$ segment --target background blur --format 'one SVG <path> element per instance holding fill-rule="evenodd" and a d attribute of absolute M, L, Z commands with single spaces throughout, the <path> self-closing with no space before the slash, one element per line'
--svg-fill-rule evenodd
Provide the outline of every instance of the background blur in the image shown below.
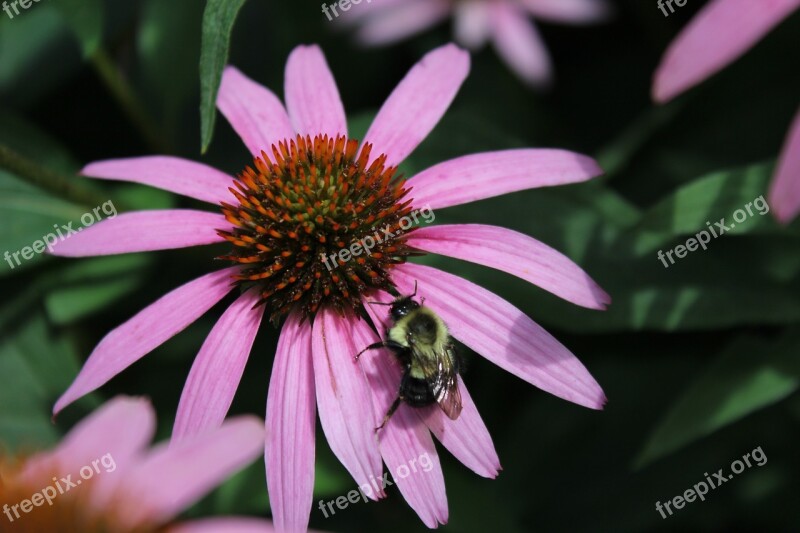
<path fill-rule="evenodd" d="M 651 76 L 665 47 L 704 2 L 694 0 L 666 19 L 653 1 L 619 0 L 613 23 L 588 29 L 539 24 L 556 66 L 557 85 L 547 94 L 526 89 L 488 48 L 474 55 L 471 74 L 446 117 L 403 167 L 407 176 L 435 162 L 471 152 L 518 147 L 561 147 L 596 156 L 608 175 L 589 184 L 528 191 L 437 212 L 437 223 L 483 222 L 520 230 L 569 255 L 614 297 L 607 313 L 581 309 L 503 273 L 450 259 L 423 258 L 499 293 L 548 329 L 583 361 L 605 390 L 610 402 L 603 412 L 590 411 L 541 392 L 463 348 L 470 364 L 464 378 L 494 439 L 504 470 L 496 480 L 480 479 L 440 448 L 451 510 L 446 531 L 798 530 L 800 383 L 800 232 L 797 224 L 781 230 L 769 216 L 754 215 L 731 232 L 666 269 L 656 256 L 764 194 L 800 94 L 800 17 L 797 13 L 733 66 L 670 105 L 657 109 L 649 99 Z M 200 157 L 198 60 L 203 2 L 192 0 L 41 1 L 12 20 L 0 12 L 0 143 L 43 168 L 68 175 L 94 160 L 164 152 L 200 160 L 233 174 L 251 162 L 245 148 L 220 116 L 209 152 Z M 49 445 L 100 402 L 119 393 L 150 396 L 159 413 L 159 438 L 167 438 L 192 360 L 229 297 L 206 316 L 51 423 L 51 407 L 101 337 L 173 287 L 219 267 L 212 258 L 219 250 L 200 248 L 83 260 L 38 257 L 12 270 L 4 261 L 0 272 L 0 441 L 4 449 L 27 451 Z M 451 39 L 449 23 L 389 49 L 360 49 L 320 12 L 320 1 L 249 1 L 234 26 L 230 62 L 282 96 L 285 59 L 296 44 L 315 42 L 323 47 L 352 122 L 351 134 L 361 136 L 378 107 L 411 65 L 431 49 Z M 18 250 L 110 198 L 120 210 L 192 205 L 189 201 L 144 186 L 90 182 L 97 195 L 82 203 L 67 201 L 0 169 L 0 252 Z M 393 487 L 383 503 L 353 504 L 327 520 L 314 504 L 310 527 L 327 530 L 422 531 L 426 529 Z M 190 515 L 247 514 L 270 516 L 262 464 L 260 460 L 193 508 Z M 231 412 L 263 414 L 277 331 L 264 322 Z M 663 521 L 654 503 L 667 501 L 760 445 L 769 462 L 751 468 Z M 356 487 L 318 430 L 315 500 L 332 500 Z"/>

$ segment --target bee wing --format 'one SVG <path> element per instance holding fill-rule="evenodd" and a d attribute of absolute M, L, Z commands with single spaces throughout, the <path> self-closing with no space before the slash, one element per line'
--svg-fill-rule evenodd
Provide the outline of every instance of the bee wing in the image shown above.
<path fill-rule="evenodd" d="M 458 384 L 458 371 L 452 345 L 448 343 L 437 350 L 431 350 L 427 357 L 418 358 L 417 362 L 422 368 L 429 380 L 430 386 L 436 401 L 447 416 L 453 420 L 457 419 L 462 409 L 462 401 Z"/>
<path fill-rule="evenodd" d="M 452 420 L 456 420 L 460 415 L 462 408 L 462 400 L 458 384 L 457 374 L 453 373 L 448 375 L 444 381 L 443 386 L 438 392 L 436 399 L 439 405 L 446 415 Z"/>

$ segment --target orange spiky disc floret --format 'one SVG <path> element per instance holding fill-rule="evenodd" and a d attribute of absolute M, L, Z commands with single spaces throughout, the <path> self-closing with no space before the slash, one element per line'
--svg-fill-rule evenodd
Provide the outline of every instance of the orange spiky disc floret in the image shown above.
<path fill-rule="evenodd" d="M 306 317 L 313 315 L 323 304 L 330 304 L 340 312 L 361 308 L 361 294 L 372 289 L 395 290 L 387 271 L 414 253 L 405 243 L 405 236 L 414 229 L 409 222 L 411 199 L 404 199 L 409 191 L 396 173 L 396 167 L 386 166 L 386 155 L 379 156 L 368 166 L 372 146 L 366 143 L 359 152 L 357 140 L 338 135 L 335 139 L 325 135 L 298 137 L 272 145 L 272 158 L 265 152 L 240 174 L 231 190 L 238 204 L 222 203 L 222 210 L 227 220 L 235 226 L 231 231 L 218 231 L 219 235 L 234 245 L 233 253 L 220 258 L 240 263 L 243 267 L 236 281 L 247 289 L 256 285 L 274 323 L 293 308 L 300 308 Z M 339 253 L 344 250 L 361 251 L 357 255 Z"/>

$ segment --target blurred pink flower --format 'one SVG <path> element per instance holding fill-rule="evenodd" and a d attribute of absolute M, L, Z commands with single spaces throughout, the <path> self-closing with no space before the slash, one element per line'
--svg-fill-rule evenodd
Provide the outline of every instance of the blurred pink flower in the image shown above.
<path fill-rule="evenodd" d="M 550 84 L 553 78 L 551 59 L 544 43 L 530 16 L 546 22 L 580 25 L 599 23 L 610 19 L 611 5 L 605 0 L 376 0 L 370 4 L 363 2 L 346 13 L 339 13 L 343 26 L 359 25 L 356 36 L 361 43 L 368 45 L 383 45 L 390 44 L 431 27 L 453 15 L 455 41 L 475 51 L 491 39 L 497 51 L 510 68 L 525 82 L 535 87 L 544 87 Z"/>
<path fill-rule="evenodd" d="M 250 416 L 230 419 L 219 427 L 175 445 L 162 444 L 150 450 L 146 449 L 155 432 L 155 413 L 149 401 L 138 398 L 118 397 L 111 400 L 74 427 L 55 449 L 35 455 L 23 461 L 0 461 L 0 503 L 4 503 L 4 513 L 0 515 L 3 531 L 61 531 L 139 533 L 158 531 L 197 533 L 210 531 L 234 533 L 269 532 L 274 530 L 270 522 L 249 518 L 218 518 L 174 524 L 172 520 L 228 477 L 254 460 L 262 449 L 264 430 L 259 420 Z M 14 506 L 25 500 L 40 501 L 37 507 Z"/>
<path fill-rule="evenodd" d="M 712 76 L 743 55 L 775 27 L 800 7 L 800 0 L 712 0 L 703 8 L 669 46 L 655 74 L 652 92 L 655 101 L 665 103 Z M 768 196 L 768 201 L 777 220 L 782 223 L 789 223 L 800 211 L 800 113 L 797 114 L 790 128 Z"/>
<path fill-rule="evenodd" d="M 286 313 L 273 364 L 266 409 L 266 473 L 274 523 L 278 530 L 300 531 L 307 526 L 313 497 L 316 409 L 330 447 L 360 486 L 382 478 L 382 460 L 392 472 L 427 453 L 432 469 L 394 478 L 401 493 L 428 526 L 447 522 L 447 502 L 442 472 L 430 432 L 458 459 L 481 476 L 496 477 L 500 467 L 491 437 L 462 383 L 463 412 L 452 422 L 437 409 L 415 409 L 403 405 L 377 439 L 374 429 L 399 389 L 399 367 L 387 353 L 354 360 L 355 353 L 379 339 L 374 329 L 351 309 L 363 310 L 365 302 L 396 286 L 409 293 L 414 280 L 419 280 L 419 293 L 447 322 L 455 337 L 499 366 L 546 391 L 589 408 L 601 409 L 606 399 L 599 385 L 570 351 L 513 305 L 471 282 L 433 268 L 405 263 L 409 254 L 438 253 L 505 271 L 580 306 L 603 310 L 611 299 L 587 274 L 563 254 L 525 235 L 499 227 L 480 225 L 440 225 L 405 231 L 395 217 L 414 208 L 444 208 L 530 188 L 580 182 L 602 173 L 589 157 L 558 149 L 522 149 L 474 154 L 440 163 L 407 180 L 392 177 L 395 169 L 433 129 L 453 100 L 469 70 L 469 54 L 450 44 L 430 52 L 408 73 L 381 108 L 363 141 L 359 157 L 357 142 L 348 139 L 345 113 L 336 84 L 319 47 L 299 46 L 289 56 L 285 76 L 286 107 L 269 91 L 230 66 L 224 71 L 217 104 L 256 159 L 230 190 L 231 177 L 199 163 L 170 157 L 148 157 L 92 163 L 83 170 L 89 176 L 142 183 L 215 204 L 237 197 L 238 208 L 222 202 L 226 217 L 206 211 L 182 210 L 132 212 L 106 220 L 56 245 L 54 254 L 73 257 L 146 251 L 227 242 L 235 245 L 239 265 L 208 274 L 177 288 L 108 334 L 96 347 L 73 384 L 55 405 L 56 412 L 98 387 L 199 318 L 232 290 L 231 277 L 245 289 L 212 329 L 193 364 L 180 401 L 174 431 L 177 441 L 221 424 L 231 404 L 266 307 L 275 319 Z M 338 263 L 330 272 L 323 265 L 330 249 L 341 250 L 383 227 L 387 219 L 398 236 L 387 240 L 369 256 Z M 414 199 L 403 199 L 412 187 Z"/>

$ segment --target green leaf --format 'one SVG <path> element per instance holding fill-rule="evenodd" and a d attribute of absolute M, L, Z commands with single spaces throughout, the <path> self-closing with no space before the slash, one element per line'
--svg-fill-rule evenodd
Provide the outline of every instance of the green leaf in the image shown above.
<path fill-rule="evenodd" d="M 31 252 L 26 252 L 30 259 L 25 259 L 19 252 L 27 247 L 31 247 L 38 241 L 55 230 L 54 226 L 79 220 L 85 209 L 47 195 L 38 189 L 17 179 L 8 173 L 0 171 L 0 217 L 4 222 L 4 230 L 0 235 L 0 251 L 9 253 L 10 261 L 4 258 L 0 271 L 0 277 L 10 275 L 42 260 L 44 255 Z M 17 252 L 17 258 L 12 256 Z"/>
<path fill-rule="evenodd" d="M 246 0 L 208 0 L 203 16 L 201 43 L 200 68 L 201 101 L 200 105 L 201 125 L 201 152 L 205 152 L 210 144 L 213 134 L 213 130 L 216 116 L 215 103 L 223 69 L 228 61 L 231 34 L 236 16 Z"/>
<path fill-rule="evenodd" d="M 641 467 L 743 418 L 747 415 L 781 400 L 797 390 L 800 380 L 800 360 L 796 357 L 800 346 L 800 332 L 795 331 L 773 343 L 746 337 L 736 341 L 711 364 L 707 372 L 692 383 L 687 391 L 681 395 L 653 432 L 635 462 L 636 467 Z"/>
<path fill-rule="evenodd" d="M 42 314 L 37 314 L 15 325 L 14 331 L 3 331 L 0 343 L 0 442 L 13 448 L 34 449 L 53 443 L 56 439 L 57 433 L 50 419 L 52 403 L 58 395 L 64 391 L 77 373 L 77 360 L 65 341 L 54 336 L 48 329 Z"/>
<path fill-rule="evenodd" d="M 649 210 L 635 229 L 637 233 L 632 243 L 637 254 L 646 254 L 671 242 L 676 236 L 693 235 L 709 229 L 709 225 L 716 230 L 715 223 L 724 219 L 724 225 L 731 228 L 725 233 L 738 234 L 757 232 L 776 232 L 782 230 L 768 214 L 770 209 L 764 197 L 774 166 L 770 164 L 761 164 L 738 169 L 719 172 L 703 177 L 684 186 Z"/>
<path fill-rule="evenodd" d="M 125 254 L 127 255 L 93 258 L 71 264 L 62 270 L 59 276 L 60 284 L 45 296 L 45 306 L 49 316 L 56 324 L 70 323 L 103 309 L 138 288 L 145 279 L 144 268 L 152 262 L 152 256 L 147 254 Z"/>
<path fill-rule="evenodd" d="M 101 44 L 103 31 L 103 0 L 58 0 L 54 5 L 79 39 L 84 58 L 89 58 Z"/>
<path fill-rule="evenodd" d="M 31 9 L 30 12 L 25 12 L 10 19 L 0 10 L 0 91 L 4 92 L 13 86 L 15 82 L 24 80 L 30 82 L 27 78 L 29 74 L 35 75 L 40 83 L 42 76 L 47 80 L 48 72 L 35 72 L 35 67 L 44 55 L 52 51 L 58 42 L 69 38 L 68 31 L 62 20 L 53 9 Z"/>

